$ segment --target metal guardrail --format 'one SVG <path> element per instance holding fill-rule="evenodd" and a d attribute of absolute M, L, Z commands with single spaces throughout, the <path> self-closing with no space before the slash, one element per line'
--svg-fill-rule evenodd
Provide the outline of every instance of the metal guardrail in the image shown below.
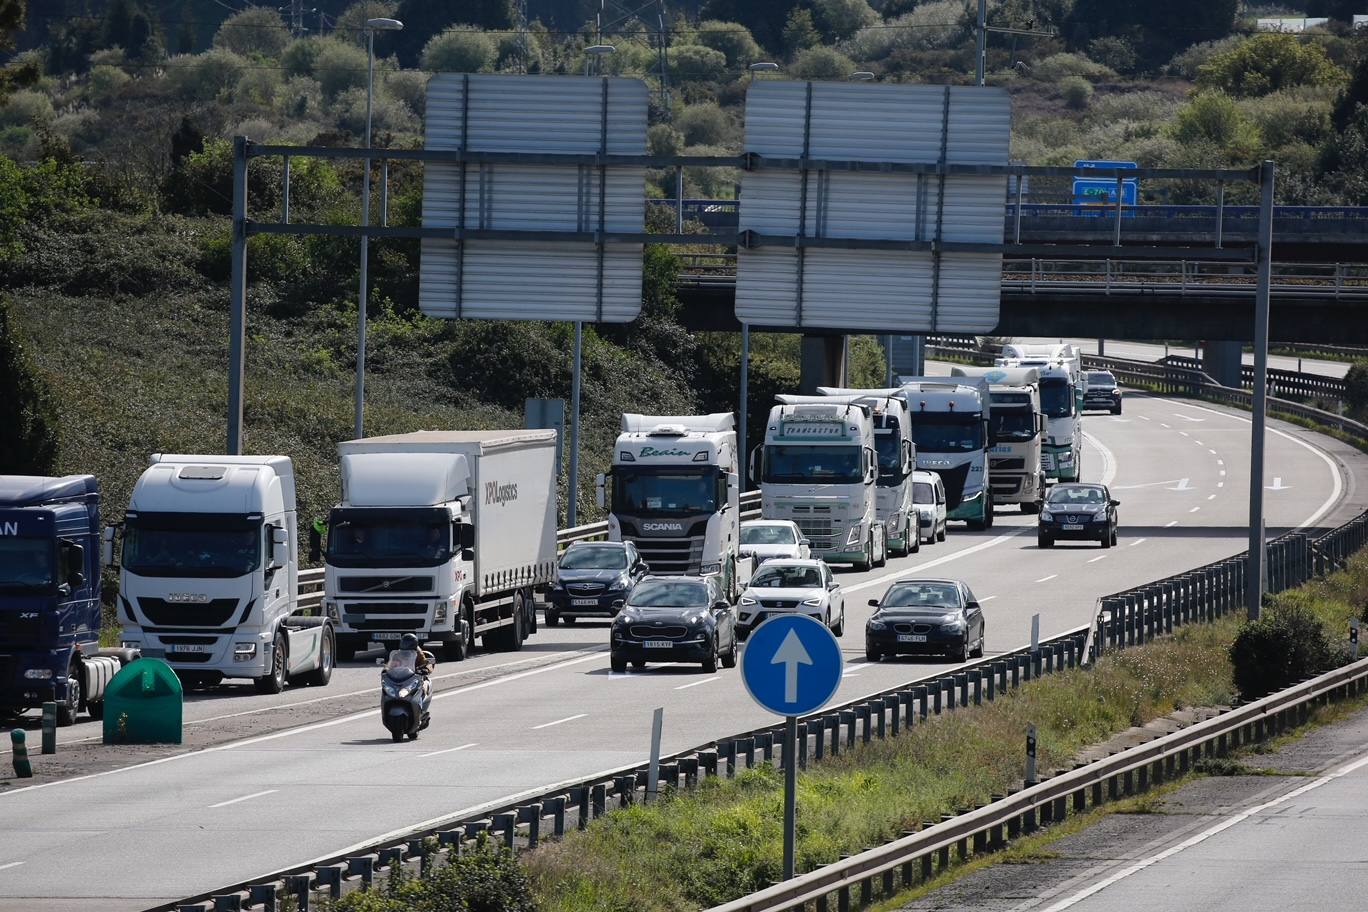
<path fill-rule="evenodd" d="M 1267 371 L 1269 396 L 1288 395 L 1303 398 L 1344 402 L 1348 398 L 1345 380 L 1328 376 L 1280 369 L 1269 367 Z M 1202 370 L 1202 363 L 1194 358 L 1178 355 L 1169 355 L 1159 363 L 1196 370 Z M 1254 381 L 1254 367 L 1244 363 L 1241 367 L 1242 386 L 1247 389 L 1252 388 Z"/>

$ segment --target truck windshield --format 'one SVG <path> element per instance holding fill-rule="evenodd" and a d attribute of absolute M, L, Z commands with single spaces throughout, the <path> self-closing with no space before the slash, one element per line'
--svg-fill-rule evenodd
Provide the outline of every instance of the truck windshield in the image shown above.
<path fill-rule="evenodd" d="M 451 557 L 451 524 L 448 516 L 442 510 L 415 510 L 412 516 L 399 515 L 394 512 L 368 515 L 363 511 L 335 511 L 329 526 L 327 562 L 340 567 L 422 567 L 435 566 L 448 562 Z"/>
<path fill-rule="evenodd" d="M 995 409 L 991 418 L 993 437 L 995 441 L 1005 441 L 1018 442 L 1032 440 L 1037 434 L 1033 412 L 1023 410 Z"/>
<path fill-rule="evenodd" d="M 914 421 L 912 430 L 915 444 L 919 453 L 941 453 L 970 452 L 984 449 L 982 421 L 975 415 L 967 418 L 944 416 L 937 420 L 928 415 Z"/>
<path fill-rule="evenodd" d="M 897 427 L 888 431 L 876 434 L 875 444 L 879 467 L 878 476 L 878 484 L 882 486 L 895 486 L 901 483 L 904 477 L 902 470 L 902 435 Z"/>
<path fill-rule="evenodd" d="M 1041 382 L 1040 389 L 1042 411 L 1049 418 L 1060 418 L 1072 415 L 1074 402 L 1073 389 L 1068 380 L 1062 379 L 1048 379 Z"/>
<path fill-rule="evenodd" d="M 763 482 L 771 484 L 798 484 L 811 483 L 834 484 L 858 484 L 863 481 L 861 448 L 857 446 L 769 445 L 765 447 Z"/>
<path fill-rule="evenodd" d="M 0 538 L 0 593 L 27 593 L 50 590 L 54 580 L 54 541 L 46 538 L 7 538 Z"/>
<path fill-rule="evenodd" d="M 143 514 L 126 520 L 122 559 L 124 569 L 139 576 L 158 577 L 230 578 L 247 575 L 260 567 L 263 544 L 262 522 L 235 516 L 216 514 Z"/>
<path fill-rule="evenodd" d="M 615 512 L 633 515 L 692 515 L 711 514 L 717 512 L 721 498 L 719 491 L 721 477 L 715 466 L 697 469 L 673 468 L 636 468 L 619 466 L 614 468 L 614 485 L 613 508 Z"/>

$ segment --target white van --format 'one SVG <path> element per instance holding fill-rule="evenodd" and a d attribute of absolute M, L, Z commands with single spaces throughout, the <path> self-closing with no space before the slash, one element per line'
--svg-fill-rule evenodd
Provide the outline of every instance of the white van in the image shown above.
<path fill-rule="evenodd" d="M 917 513 L 920 539 L 927 543 L 941 542 L 945 540 L 947 528 L 947 510 L 945 486 L 939 474 L 932 471 L 914 471 L 912 475 L 914 507 Z"/>

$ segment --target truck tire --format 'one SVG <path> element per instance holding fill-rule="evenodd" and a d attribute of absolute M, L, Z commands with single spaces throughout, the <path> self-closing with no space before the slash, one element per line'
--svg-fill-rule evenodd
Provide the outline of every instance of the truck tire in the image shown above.
<path fill-rule="evenodd" d="M 535 598 L 530 589 L 525 594 L 524 601 L 527 611 L 527 621 L 526 630 L 528 636 L 534 635 L 538 630 L 537 611 Z"/>
<path fill-rule="evenodd" d="M 311 686 L 326 686 L 330 681 L 335 662 L 336 640 L 335 634 L 330 624 L 324 623 L 319 646 L 319 666 L 302 677 L 304 683 Z"/>
<path fill-rule="evenodd" d="M 854 569 L 858 572 L 866 572 L 872 569 L 874 565 L 874 555 L 873 536 L 872 531 L 866 543 L 863 560 L 858 561 L 853 564 Z"/>
<path fill-rule="evenodd" d="M 260 694 L 277 694 L 283 691 L 285 685 L 287 664 L 286 643 L 285 637 L 277 631 L 273 643 L 271 668 L 266 675 L 253 679 L 254 690 Z"/>
<path fill-rule="evenodd" d="M 467 656 L 466 649 L 467 646 L 465 638 L 459 638 L 455 640 L 445 642 L 443 646 L 443 656 L 446 660 L 458 662 L 464 661 Z"/>
<path fill-rule="evenodd" d="M 68 670 L 67 696 L 65 700 L 57 703 L 56 723 L 60 727 L 68 727 L 75 723 L 80 708 L 83 689 L 81 680 L 83 672 L 79 663 L 73 659 Z"/>

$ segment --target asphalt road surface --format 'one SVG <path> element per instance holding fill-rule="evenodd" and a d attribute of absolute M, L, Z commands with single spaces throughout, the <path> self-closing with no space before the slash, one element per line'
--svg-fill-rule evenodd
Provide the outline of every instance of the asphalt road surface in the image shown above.
<path fill-rule="evenodd" d="M 1346 362 L 1321 360 L 1309 358 L 1299 359 L 1295 356 L 1269 355 L 1269 368 L 1315 374 L 1342 379 L 1351 365 Z M 1166 347 L 1161 344 L 1105 340 L 1105 356 L 1130 360 L 1157 361 L 1166 356 Z M 1077 345 L 1084 354 L 1097 354 L 1098 340 L 1069 338 L 1061 341 Z M 1172 346 L 1167 349 L 1167 354 L 1194 357 L 1194 348 Z M 1247 352 L 1243 354 L 1243 362 L 1251 366 L 1254 362 L 1253 353 Z M 1057 342 L 1062 340 L 1041 338 L 1022 340 L 1028 342 Z"/>
<path fill-rule="evenodd" d="M 105 897 L 100 909 L 140 909 L 327 856 L 498 800 L 644 759 L 654 707 L 665 707 L 664 751 L 673 753 L 771 720 L 746 697 L 737 670 L 704 675 L 697 667 L 659 666 L 618 675 L 608 669 L 606 624 L 581 623 L 573 627 L 543 628 L 527 645 L 535 654 L 483 656 L 461 665 L 442 664 L 437 674 L 457 674 L 434 699 L 431 728 L 416 742 L 392 744 L 373 706 L 309 724 L 90 775 L 0 792 L 0 899 L 0 910 L 68 909 L 87 898 Z M 1122 416 L 1088 416 L 1084 477 L 1109 482 L 1122 505 L 1119 548 L 1064 544 L 1045 552 L 1035 546 L 1033 518 L 1000 510 L 995 528 L 974 534 L 955 524 L 947 541 L 868 573 L 838 572 L 847 599 L 846 672 L 837 700 L 855 699 L 948 667 L 935 659 L 864 663 L 862 629 L 870 610 L 865 604 L 900 576 L 956 575 L 969 581 L 985 607 L 989 654 L 1028 643 L 1032 615 L 1039 612 L 1044 636 L 1089 623 L 1100 596 L 1236 553 L 1246 545 L 1250 421 L 1243 415 L 1186 402 L 1134 396 Z M 1265 482 L 1269 534 L 1293 527 L 1335 524 L 1365 508 L 1368 459 L 1336 442 L 1272 421 Z M 239 696 L 231 691 L 192 697 L 185 710 L 190 721 L 243 713 L 269 714 L 292 702 L 361 700 L 377 684 L 374 665 L 360 662 L 341 668 L 328 689 L 292 690 L 276 697 Z M 64 739 L 95 736 L 87 730 L 64 730 Z"/>

